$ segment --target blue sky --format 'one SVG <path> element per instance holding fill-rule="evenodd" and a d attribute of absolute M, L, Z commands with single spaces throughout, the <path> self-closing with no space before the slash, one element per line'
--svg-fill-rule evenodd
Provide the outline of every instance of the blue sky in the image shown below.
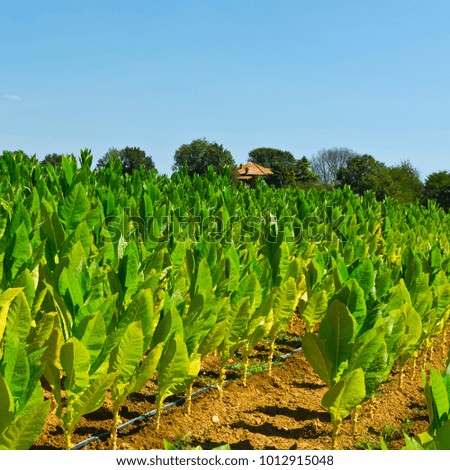
<path fill-rule="evenodd" d="M 450 4 L 447 0 L 414 1 L 290 0 L 130 0 L 27 1 L 3 2 L 0 14 L 0 149 L 21 149 L 42 159 L 47 153 L 78 153 L 81 148 L 90 148 L 97 160 L 111 147 L 139 146 L 152 156 L 159 171 L 170 173 L 174 152 L 180 145 L 201 137 L 220 143 L 232 153 L 237 163 L 246 162 L 249 150 L 264 146 L 289 150 L 297 157 L 311 157 L 321 148 L 348 147 L 359 153 L 368 153 L 391 166 L 407 159 L 419 170 L 423 178 L 435 171 L 450 170 Z"/>

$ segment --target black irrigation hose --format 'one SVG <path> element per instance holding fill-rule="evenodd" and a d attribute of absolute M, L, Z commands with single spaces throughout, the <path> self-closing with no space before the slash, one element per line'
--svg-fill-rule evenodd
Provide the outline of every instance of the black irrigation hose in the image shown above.
<path fill-rule="evenodd" d="M 146 413 L 118 426 L 116 430 L 120 431 L 131 425 L 139 423 L 157 414 L 157 409 L 154 409 Z M 110 431 L 106 431 L 96 436 L 93 436 L 73 446 L 70 450 L 77 450 L 81 449 L 89 444 L 98 440 L 102 440 L 107 438 L 111 435 Z M 164 406 L 161 410 L 162 412 L 175 406 L 181 405 L 185 401 L 187 397 L 183 397 Z M 215 389 L 219 388 L 215 384 L 203 388 L 192 393 L 191 396 L 192 397 L 202 394 L 212 389 Z M 302 350 L 302 346 L 278 358 L 279 361 L 283 361 L 294 355 Z M 232 380 L 238 380 L 236 379 L 231 379 L 224 382 L 225 385 L 229 384 Z M 265 365 L 263 366 L 266 368 L 269 366 Z"/>

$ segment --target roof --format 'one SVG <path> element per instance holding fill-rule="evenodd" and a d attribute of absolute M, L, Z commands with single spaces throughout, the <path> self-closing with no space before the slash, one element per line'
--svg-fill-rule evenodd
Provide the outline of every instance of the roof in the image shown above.
<path fill-rule="evenodd" d="M 244 179 L 248 179 L 247 177 L 272 175 L 273 173 L 271 169 L 263 167 L 264 166 L 251 162 L 245 164 L 240 166 L 237 170 L 238 174 L 239 174 L 239 178 Z"/>

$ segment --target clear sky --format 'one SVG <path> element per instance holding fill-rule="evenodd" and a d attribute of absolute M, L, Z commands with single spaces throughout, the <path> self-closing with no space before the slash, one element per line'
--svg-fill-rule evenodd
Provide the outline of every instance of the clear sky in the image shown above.
<path fill-rule="evenodd" d="M 249 151 L 257 147 L 273 147 L 291 151 L 297 157 L 312 157 L 321 148 L 346 147 L 360 153 L 368 153 L 391 166 L 407 159 L 420 171 L 422 178 L 435 171 L 450 170 L 450 1 L 442 0 L 117 0 L 1 1 L 0 18 L 0 149 L 21 149 L 42 159 L 47 153 L 78 153 L 81 148 L 90 148 L 97 160 L 111 147 L 138 146 L 152 156 L 158 171 L 169 173 L 177 147 L 200 137 L 220 143 L 231 152 L 238 164 L 247 161 Z"/>

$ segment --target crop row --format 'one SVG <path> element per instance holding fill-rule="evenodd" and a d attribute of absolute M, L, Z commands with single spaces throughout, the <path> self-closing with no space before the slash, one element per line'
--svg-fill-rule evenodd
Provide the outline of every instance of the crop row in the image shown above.
<path fill-rule="evenodd" d="M 157 384 L 156 404 L 159 411 L 167 397 L 191 389 L 205 357 L 215 352 L 220 362 L 218 388 L 223 386 L 226 365 L 239 352 L 245 364 L 243 382 L 253 349 L 261 342 L 268 344 L 271 365 L 277 339 L 295 315 L 300 315 L 308 328 L 302 344 L 306 357 L 328 388 L 321 404 L 329 410 L 334 427 L 333 446 L 342 421 L 363 401 L 370 399 L 395 366 L 401 370 L 409 359 L 416 359 L 420 347 L 429 351 L 436 336 L 446 331 L 449 321 L 450 289 L 449 216 L 435 206 L 399 205 L 389 199 L 378 203 L 372 193 L 357 197 L 347 188 L 331 191 L 275 190 L 261 182 L 253 189 L 233 185 L 226 174 L 191 178 L 179 171 L 170 178 L 141 170 L 123 177 L 119 162 L 113 160 L 108 167 L 91 172 L 92 156 L 84 150 L 78 161 L 73 157 L 63 157 L 60 169 L 21 159 L 20 154 L 4 153 L 0 160 L 0 395 L 0 448 L 21 449 L 30 447 L 41 432 L 49 412 L 57 413 L 66 437 L 67 449 L 72 446 L 72 433 L 82 417 L 103 405 L 107 395 L 112 407 L 112 447 L 116 446 L 116 428 L 122 403 L 154 377 Z M 44 399 L 44 389 L 51 393 L 51 399 Z"/>

